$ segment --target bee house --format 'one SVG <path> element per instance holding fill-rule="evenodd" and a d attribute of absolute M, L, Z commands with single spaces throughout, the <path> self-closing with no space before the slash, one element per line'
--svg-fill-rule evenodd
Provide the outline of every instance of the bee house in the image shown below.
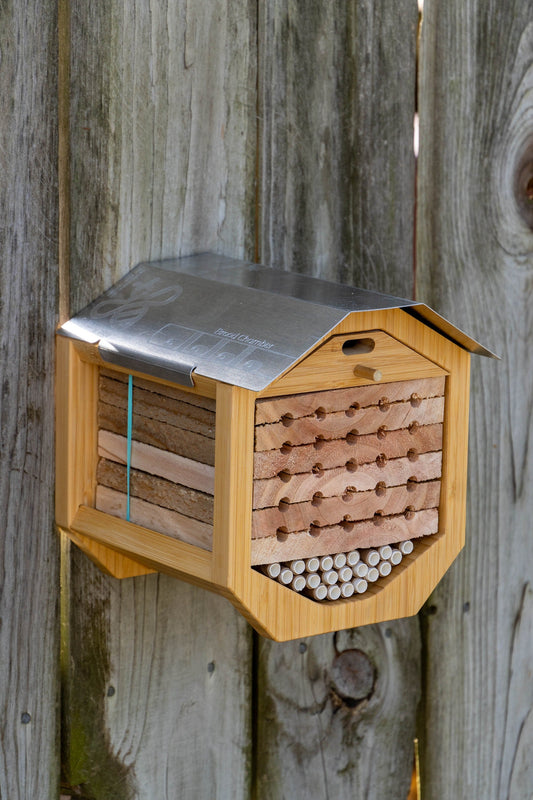
<path fill-rule="evenodd" d="M 207 254 L 140 265 L 57 331 L 57 525 L 106 572 L 121 579 L 159 570 L 224 595 L 264 636 L 284 640 L 416 614 L 464 544 L 467 460 L 470 353 L 491 354 L 424 304 Z"/>

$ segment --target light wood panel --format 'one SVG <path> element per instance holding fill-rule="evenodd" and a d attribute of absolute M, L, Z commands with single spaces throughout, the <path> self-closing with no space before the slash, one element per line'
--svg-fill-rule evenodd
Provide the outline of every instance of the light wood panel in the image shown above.
<path fill-rule="evenodd" d="M 217 390 L 217 424 L 215 482 L 214 537 L 213 541 L 214 575 L 215 580 L 242 593 L 250 568 L 252 503 L 253 491 L 253 450 L 255 394 L 242 388 L 220 383 Z"/>
<path fill-rule="evenodd" d="M 531 406 L 533 394 L 531 293 L 533 240 L 531 212 L 533 81 L 533 11 L 529 3 L 506 4 L 452 1 L 448 3 L 425 2 L 421 44 L 420 127 L 420 158 L 418 192 L 418 295 L 503 357 L 502 363 L 473 358 L 467 541 L 465 551 L 434 594 L 424 614 L 425 696 L 421 757 L 423 797 L 432 800 L 446 796 L 520 799 L 533 793 L 532 773 L 525 754 L 532 752 L 531 704 L 531 605 L 533 485 L 531 450 Z"/>
<path fill-rule="evenodd" d="M 261 135 L 259 260 L 308 274 L 411 297 L 412 284 L 414 158 L 411 150 L 415 89 L 416 2 L 298 3 L 290 0 L 260 4 L 260 99 Z M 356 646 L 376 664 L 376 685 L 388 689 L 355 707 L 330 695 L 336 643 L 342 648 L 342 634 L 283 644 L 261 642 L 258 663 L 257 793 L 261 800 L 278 800 L 286 795 L 297 800 L 313 796 L 343 799 L 362 795 L 372 800 L 397 800 L 407 795 L 410 779 L 416 702 L 418 697 L 418 626 L 414 620 L 389 625 L 392 636 L 383 638 L 385 628 L 362 627 L 355 635 Z M 262 605 L 272 601 L 276 610 L 278 596 L 269 579 L 259 575 Z M 376 641 L 386 643 L 377 656 Z M 295 392 L 307 390 L 298 382 Z"/>
<path fill-rule="evenodd" d="M 438 508 L 432 508 L 413 512 L 407 520 L 402 514 L 385 518 L 379 526 L 372 520 L 357 521 L 346 527 L 339 525 L 329 525 L 319 528 L 313 536 L 306 530 L 283 535 L 281 541 L 276 535 L 264 536 L 255 539 L 252 543 L 251 560 L 253 565 L 278 562 L 344 552 L 354 549 L 375 547 L 437 533 L 439 526 Z M 334 628 L 341 628 L 341 620 L 335 620 Z M 391 618 L 397 618 L 402 615 L 398 609 Z M 294 630 L 298 630 L 295 623 Z"/>
<path fill-rule="evenodd" d="M 443 376 L 444 370 L 420 353 L 424 351 L 414 343 L 410 348 L 394 337 L 382 331 L 367 328 L 366 325 L 382 325 L 388 314 L 384 312 L 355 312 L 349 315 L 334 329 L 338 333 L 345 333 L 328 338 L 309 356 L 303 359 L 260 394 L 264 397 L 286 392 L 316 391 L 369 384 L 368 374 L 356 374 L 355 369 L 356 365 L 379 370 L 380 376 L 379 385 L 401 381 L 407 376 L 413 379 L 419 379 Z M 360 333 L 365 336 L 372 336 L 376 343 L 375 349 L 371 353 L 346 356 L 341 347 Z M 399 313 L 404 313 L 397 309 L 393 309 Z"/>
<path fill-rule="evenodd" d="M 309 471 L 319 463 L 324 471 L 351 462 L 353 468 L 376 460 L 376 450 L 388 459 L 398 459 L 413 447 L 417 453 L 423 453 L 441 450 L 443 433 L 441 423 L 410 429 L 389 432 L 383 431 L 377 433 L 341 440 L 321 441 L 317 444 L 304 445 L 275 452 L 267 451 L 254 453 L 254 476 L 258 479 L 272 478 L 284 472 L 290 474 L 305 471 Z"/>
<path fill-rule="evenodd" d="M 325 498 L 299 503 L 281 503 L 276 507 L 254 510 L 252 516 L 252 536 L 256 538 L 262 535 L 272 535 L 278 528 L 283 527 L 289 532 L 309 530 L 311 525 L 325 526 L 338 523 L 345 517 L 353 519 L 371 519 L 378 511 L 385 515 L 403 513 L 407 507 L 415 509 L 424 508 L 437 508 L 439 503 L 440 489 L 440 482 L 434 480 L 408 486 L 403 485 L 389 488 L 381 487 L 379 491 L 374 490 L 344 495 L 340 504 L 338 497 Z"/>
<path fill-rule="evenodd" d="M 192 518 L 137 497 L 131 497 L 130 503 L 131 509 L 131 521 L 144 527 L 208 550 L 212 549 L 213 530 L 212 525 Z M 96 509 L 116 517 L 126 519 L 127 495 L 104 486 L 98 486 L 96 494 Z M 112 527 L 114 523 L 108 520 L 108 526 Z M 164 552 L 161 552 L 161 561 L 164 561 Z"/>
<path fill-rule="evenodd" d="M 138 442 L 132 442 L 131 455 L 131 467 L 148 473 L 152 475 L 158 475 L 196 490 L 210 494 L 214 494 L 214 467 Z M 102 457 L 123 464 L 127 464 L 127 439 L 107 431 L 100 430 L 98 434 L 98 454 Z"/>
<path fill-rule="evenodd" d="M 71 26 L 71 315 L 142 260 L 179 256 L 210 249 L 233 257 L 252 256 L 253 246 L 256 115 L 255 4 L 174 0 L 149 2 L 114 0 L 101 5 L 71 0 Z M 225 600 L 166 576 L 152 575 L 119 582 L 101 576 L 84 555 L 71 554 L 71 672 L 65 723 L 68 778 L 85 794 L 99 800 L 130 798 L 144 800 L 195 797 L 249 797 L 251 642 L 249 627 Z M 199 394 L 214 398 L 214 383 L 195 377 Z M 77 345 L 86 360 L 100 361 L 96 349 Z"/>
<path fill-rule="evenodd" d="M 399 381 L 393 384 L 389 383 L 384 387 L 380 384 L 371 384 L 354 389 L 336 390 L 290 395 L 269 399 L 259 399 L 256 404 L 256 425 L 276 422 L 288 414 L 295 418 L 316 414 L 319 410 L 325 414 L 352 408 L 356 409 L 379 404 L 381 400 L 389 403 L 408 400 L 412 398 L 422 398 L 439 396 L 444 394 L 445 378 L 428 378 L 419 380 Z"/>
<path fill-rule="evenodd" d="M 58 708 L 59 688 L 59 621 L 58 617 L 59 547 L 53 525 L 54 423 L 54 329 L 57 317 L 57 252 L 58 230 L 57 185 L 57 3 L 47 0 L 0 3 L 0 461 L 0 508 L 1 512 L 0 571 L 0 794 L 1 798 L 57 797 L 59 786 Z"/>

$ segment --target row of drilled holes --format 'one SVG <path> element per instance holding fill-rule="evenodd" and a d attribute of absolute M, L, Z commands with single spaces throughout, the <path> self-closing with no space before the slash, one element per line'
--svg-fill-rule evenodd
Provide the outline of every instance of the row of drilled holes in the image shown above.
<path fill-rule="evenodd" d="M 358 521 L 350 519 L 349 516 L 346 516 L 337 524 L 347 532 L 350 532 Z M 284 526 L 279 526 L 276 531 L 276 537 L 278 542 L 282 543 L 286 541 L 290 535 L 288 529 Z M 324 527 L 331 527 L 329 526 L 321 526 L 317 520 L 311 523 L 308 533 L 313 537 L 318 537 Z M 382 525 L 386 517 L 383 511 L 377 510 L 373 517 L 373 521 L 376 526 Z M 413 506 L 407 506 L 402 514 L 406 520 L 410 520 L 414 518 L 415 514 L 415 510 Z"/>
<path fill-rule="evenodd" d="M 324 407 L 318 407 L 310 416 L 314 416 L 321 421 L 326 419 L 328 413 Z M 280 420 L 284 427 L 290 427 L 295 420 L 294 416 L 289 412 L 282 416 Z M 378 408 L 383 412 L 387 412 L 392 402 L 386 397 L 382 397 L 378 403 Z M 355 402 L 344 412 L 347 417 L 353 417 L 358 410 L 360 410 L 360 404 Z M 415 408 L 420 406 L 422 399 L 418 394 L 414 393 L 409 398 L 410 405 Z M 394 402 L 404 402 L 402 401 L 391 401 Z"/>
<path fill-rule="evenodd" d="M 351 501 L 358 490 L 352 486 L 347 486 L 342 495 L 337 496 L 337 500 L 340 497 L 343 501 L 347 503 Z M 387 487 L 385 482 L 381 481 L 376 484 L 375 491 L 376 496 L 383 497 L 387 491 Z M 278 509 L 282 512 L 287 511 L 291 504 L 290 497 L 283 497 L 278 504 Z M 405 485 L 408 492 L 414 491 L 418 485 L 418 481 L 416 477 L 412 476 L 407 481 Z M 318 507 L 325 498 L 322 492 L 315 492 L 311 500 L 311 504 Z"/>
<path fill-rule="evenodd" d="M 322 464 L 318 462 L 312 466 L 311 471 L 312 474 L 319 478 L 324 474 L 325 470 Z M 356 459 L 352 458 L 345 462 L 344 467 L 350 472 L 354 472 L 357 470 L 358 466 Z M 389 460 L 385 454 L 380 454 L 376 457 L 375 462 L 379 468 L 384 468 Z M 287 470 L 281 470 L 277 475 L 284 483 L 288 483 L 292 479 L 292 474 Z M 406 454 L 409 461 L 414 462 L 418 459 L 419 454 L 413 447 Z M 372 462 L 364 462 L 368 464 Z"/>
<path fill-rule="evenodd" d="M 353 429 L 347 433 L 344 439 L 350 445 L 356 444 L 357 440 L 360 435 L 358 429 Z M 329 441 L 324 435 L 319 435 L 315 437 L 313 445 L 317 450 L 321 449 Z M 280 448 L 280 452 L 285 455 L 289 455 L 293 448 L 302 445 L 294 445 L 289 441 L 285 441 Z M 384 439 L 390 431 L 386 426 L 380 426 L 376 432 L 377 439 Z M 418 431 L 420 425 L 416 420 L 408 426 L 407 430 L 413 435 Z M 334 440 L 336 441 L 341 441 L 341 438 Z"/>

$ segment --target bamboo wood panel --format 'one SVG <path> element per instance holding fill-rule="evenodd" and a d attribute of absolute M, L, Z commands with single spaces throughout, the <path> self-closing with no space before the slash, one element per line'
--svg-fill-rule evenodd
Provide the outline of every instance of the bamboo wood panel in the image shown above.
<path fill-rule="evenodd" d="M 0 506 L 2 516 L 0 614 L 0 797 L 5 798 L 56 797 L 59 779 L 58 701 L 59 697 L 59 543 L 53 524 L 54 428 L 54 350 L 53 333 L 57 318 L 57 253 L 58 231 L 57 184 L 58 141 L 57 76 L 57 3 L 46 0 L 2 4 L 0 10 L 0 384 Z"/>
<path fill-rule="evenodd" d="M 502 356 L 501 364 L 473 359 L 467 529 L 469 534 L 465 551 L 432 596 L 430 614 L 423 614 L 426 694 L 421 746 L 423 793 L 428 799 L 459 795 L 517 800 L 533 792 L 529 755 L 533 746 L 531 665 L 532 661 L 531 604 L 533 485 L 531 466 L 531 406 L 533 394 L 531 293 L 533 236 L 528 185 L 531 176 L 532 60 L 532 9 L 530 4 L 464 3 L 454 1 L 448 4 L 426 3 L 421 45 L 420 126 L 421 144 L 418 189 L 418 297 L 431 304 Z"/>

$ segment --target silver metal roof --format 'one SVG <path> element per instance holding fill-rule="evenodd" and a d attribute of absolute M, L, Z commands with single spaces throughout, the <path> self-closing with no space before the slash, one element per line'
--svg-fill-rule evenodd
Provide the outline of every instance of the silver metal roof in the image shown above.
<path fill-rule="evenodd" d="M 256 391 L 264 389 L 310 350 L 351 312 L 401 308 L 416 316 L 470 352 L 493 357 L 494 355 L 425 305 L 408 300 L 211 254 L 202 254 L 184 258 L 139 264 L 127 275 L 59 329 L 62 335 L 98 345 L 101 356 L 107 362 L 186 385 L 193 385 L 193 373 Z"/>

